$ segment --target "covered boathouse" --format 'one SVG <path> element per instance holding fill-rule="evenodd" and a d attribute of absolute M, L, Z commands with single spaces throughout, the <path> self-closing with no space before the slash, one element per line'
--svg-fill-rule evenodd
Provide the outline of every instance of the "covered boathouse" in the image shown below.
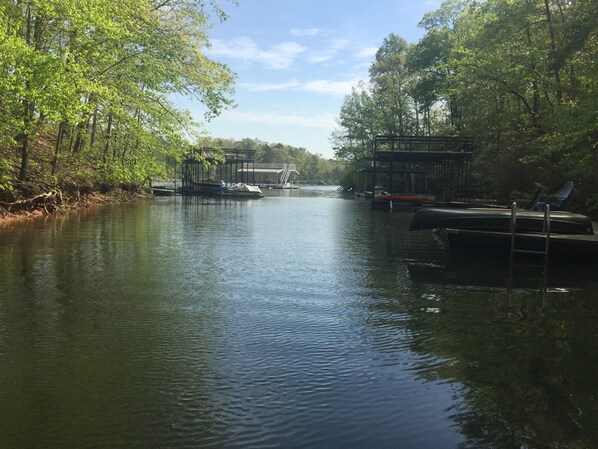
<path fill-rule="evenodd" d="M 207 195 L 220 193 L 225 186 L 238 183 L 253 184 L 255 179 L 254 160 L 255 150 L 243 149 L 224 149 L 205 148 L 192 150 L 181 163 L 182 177 L 181 195 Z"/>
<path fill-rule="evenodd" d="M 471 196 L 470 183 L 471 167 L 474 145 L 473 139 L 461 137 L 431 136 L 379 135 L 375 137 L 373 157 L 358 160 L 356 168 L 358 183 L 358 190 L 372 194 L 372 207 L 388 208 L 394 205 L 416 208 L 424 203 L 437 204 L 445 204 L 449 202 L 468 202 Z"/>

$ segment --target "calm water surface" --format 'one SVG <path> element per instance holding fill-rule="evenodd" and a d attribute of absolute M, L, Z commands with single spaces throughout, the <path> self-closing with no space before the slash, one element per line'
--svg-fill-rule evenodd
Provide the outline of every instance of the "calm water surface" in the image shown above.
<path fill-rule="evenodd" d="M 367 202 L 340 197 L 333 189 L 305 189 L 289 192 L 270 192 L 264 199 L 239 201 L 176 197 L 121 206 L 108 206 L 12 228 L 0 228 L 0 448 L 594 448 L 598 447 L 598 280 L 594 269 L 552 269 L 544 289 L 541 275 L 529 269 L 510 276 L 504 267 L 482 260 L 446 260 L 440 244 L 431 233 L 408 233 L 409 213 L 371 211 Z"/>

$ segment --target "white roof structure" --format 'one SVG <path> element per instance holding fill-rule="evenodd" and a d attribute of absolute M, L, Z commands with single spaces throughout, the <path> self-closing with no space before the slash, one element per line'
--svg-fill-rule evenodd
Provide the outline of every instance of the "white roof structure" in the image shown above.
<path fill-rule="evenodd" d="M 296 170 L 296 164 L 270 164 L 264 163 L 260 164 L 254 164 L 254 168 L 242 168 L 237 171 L 250 171 L 256 173 L 265 173 L 280 174 L 280 184 L 284 185 L 287 183 L 291 173 L 296 173 L 297 175 L 301 174 Z"/>

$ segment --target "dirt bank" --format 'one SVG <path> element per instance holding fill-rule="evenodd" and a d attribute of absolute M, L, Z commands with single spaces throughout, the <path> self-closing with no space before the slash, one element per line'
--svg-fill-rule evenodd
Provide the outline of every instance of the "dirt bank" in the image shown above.
<path fill-rule="evenodd" d="M 9 203 L 4 202 L 0 204 L 0 228 L 5 227 L 12 227 L 30 221 L 54 215 L 65 214 L 75 210 L 102 205 L 129 202 L 151 197 L 151 195 L 146 193 L 130 192 L 122 190 L 116 190 L 108 193 L 102 193 L 94 192 L 83 195 L 67 196 L 54 192 L 36 196 Z"/>

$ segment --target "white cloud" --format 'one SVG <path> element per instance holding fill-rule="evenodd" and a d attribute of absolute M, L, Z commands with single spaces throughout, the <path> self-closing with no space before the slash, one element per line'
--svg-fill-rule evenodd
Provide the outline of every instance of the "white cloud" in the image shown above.
<path fill-rule="evenodd" d="M 330 129 L 336 126 L 335 116 L 332 114 L 318 114 L 312 115 L 290 114 L 285 114 L 266 112 L 249 112 L 231 111 L 219 117 L 219 120 L 233 122 L 239 122 L 263 125 L 287 126 L 326 129 Z"/>
<path fill-rule="evenodd" d="M 324 30 L 317 28 L 309 28 L 305 29 L 291 29 L 289 32 L 291 35 L 301 37 L 314 37 L 320 35 L 324 33 Z"/>
<path fill-rule="evenodd" d="M 219 56 L 242 61 L 247 63 L 256 62 L 260 63 L 271 69 L 285 69 L 291 66 L 299 54 L 305 51 L 306 48 L 295 42 L 284 42 L 276 44 L 266 50 L 260 49 L 254 41 L 247 37 L 240 37 L 227 41 L 218 39 L 214 39 L 208 53 L 213 56 Z"/>
<path fill-rule="evenodd" d="M 285 42 L 277 44 L 269 51 L 262 51 L 258 56 L 258 60 L 262 61 L 269 67 L 277 69 L 283 69 L 289 67 L 293 62 L 297 56 L 305 50 L 306 48 L 294 42 Z"/>
<path fill-rule="evenodd" d="M 350 94 L 352 86 L 358 85 L 359 78 L 337 81 L 320 79 L 303 82 L 294 79 L 279 83 L 244 83 L 239 85 L 251 91 L 257 92 L 290 90 L 310 92 L 320 94 L 335 96 L 344 96 Z"/>
<path fill-rule="evenodd" d="M 355 56 L 359 58 L 371 58 L 375 56 L 379 48 L 375 47 L 364 47 L 355 52 Z"/>
<path fill-rule="evenodd" d="M 257 92 L 287 90 L 297 88 L 302 84 L 296 80 L 290 80 L 285 82 L 279 83 L 241 83 L 240 86 L 245 87 L 251 91 Z"/>
<path fill-rule="evenodd" d="M 327 94 L 335 96 L 344 96 L 350 94 L 352 86 L 356 85 L 360 81 L 357 79 L 339 81 L 321 80 L 314 80 L 304 83 L 299 89 L 301 90 L 323 94 Z"/>
<path fill-rule="evenodd" d="M 218 39 L 213 39 L 211 43 L 211 47 L 206 51 L 213 55 L 228 57 L 234 59 L 247 59 L 258 52 L 257 45 L 250 39 L 246 37 L 241 37 L 226 41 Z"/>
<path fill-rule="evenodd" d="M 345 39 L 334 39 L 326 41 L 326 46 L 321 49 L 313 52 L 307 56 L 306 60 L 311 63 L 318 63 L 327 61 L 333 58 L 342 50 L 348 45 L 349 41 Z"/>

